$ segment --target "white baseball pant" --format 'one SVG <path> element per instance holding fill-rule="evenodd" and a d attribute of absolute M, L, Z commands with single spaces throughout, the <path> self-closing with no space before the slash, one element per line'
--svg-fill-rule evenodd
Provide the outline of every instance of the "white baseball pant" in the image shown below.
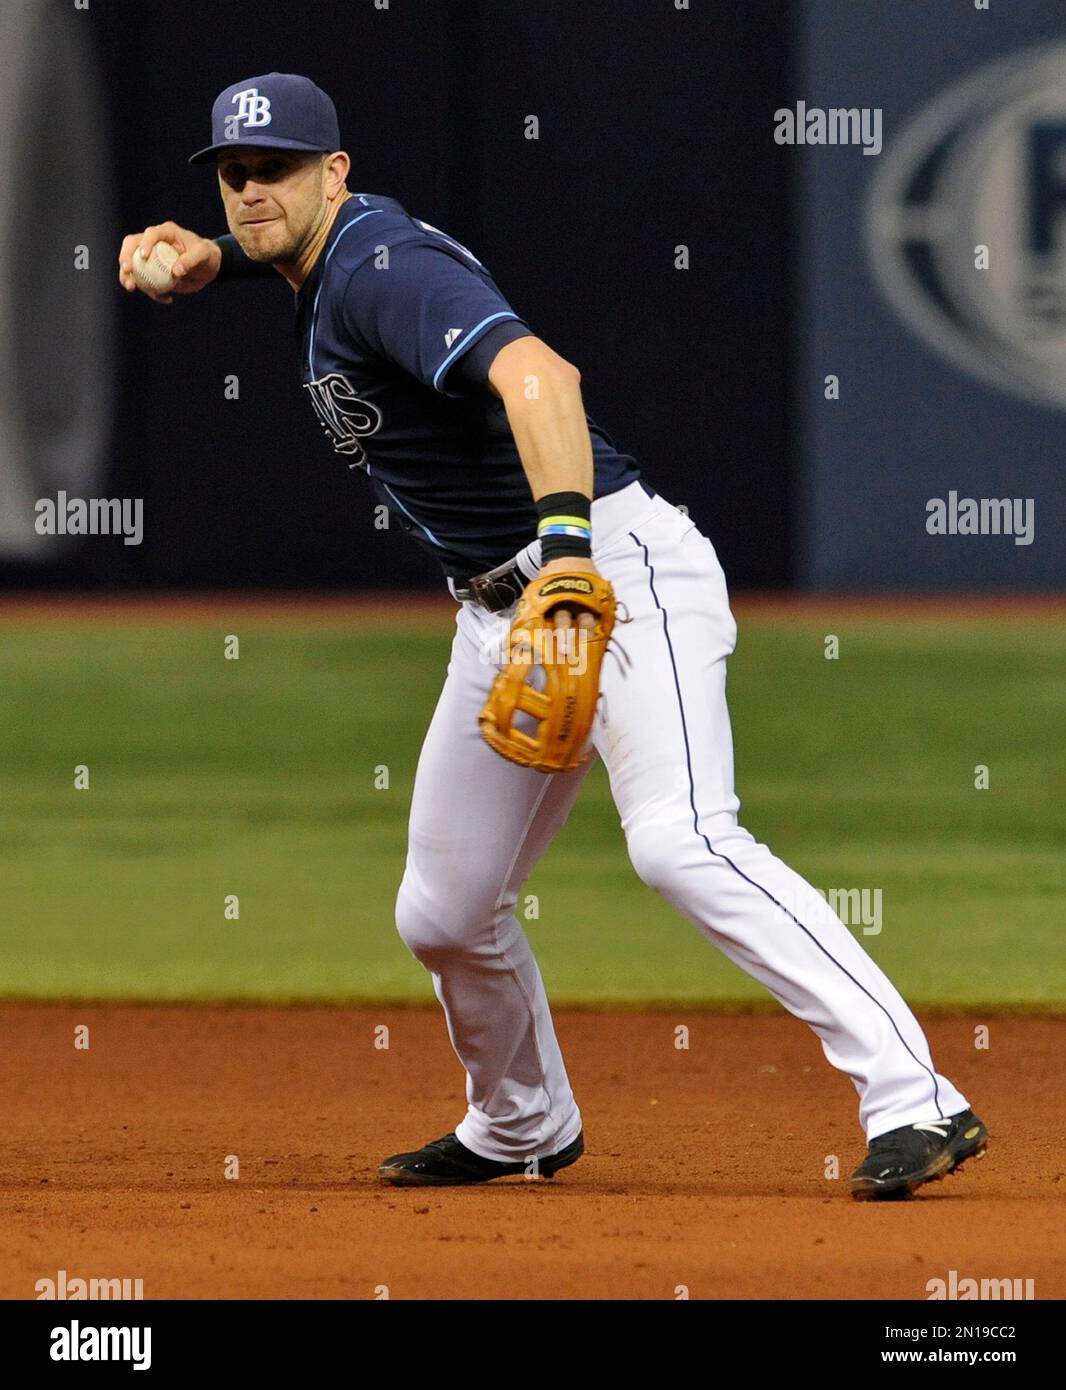
<path fill-rule="evenodd" d="M 712 942 L 818 1034 L 828 1062 L 850 1075 L 860 1096 L 860 1120 L 869 1139 L 902 1125 L 954 1114 L 968 1107 L 964 1095 L 935 1071 L 923 1031 L 897 991 L 819 894 L 738 824 L 725 668 L 737 638 L 723 574 L 711 544 L 685 514 L 635 483 L 592 504 L 593 558 L 631 619 L 614 630 L 632 665 L 606 657 L 593 743 L 607 770 L 631 861 L 640 878 L 662 894 Z M 467 1113 L 455 1131 L 466 1146 L 483 1157 L 507 1161 L 552 1154 L 571 1142 L 582 1127 L 536 962 L 515 910 L 523 883 L 566 819 L 588 769 L 549 776 L 511 764 L 492 751 L 479 736 L 478 715 L 496 670 L 485 654 L 503 651 L 514 609 L 493 615 L 468 601 L 460 607 L 446 680 L 421 752 L 412 800 L 408 856 L 397 904 L 397 928 L 411 951 L 431 972 L 455 1050 L 467 1072 Z M 538 542 L 522 553 L 529 574 L 538 568 Z M 571 912 L 581 912 L 580 891 L 575 888 Z"/>

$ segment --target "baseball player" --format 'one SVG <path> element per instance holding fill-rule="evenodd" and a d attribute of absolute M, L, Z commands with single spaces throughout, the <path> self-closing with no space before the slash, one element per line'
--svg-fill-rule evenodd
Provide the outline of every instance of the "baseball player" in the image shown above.
<path fill-rule="evenodd" d="M 707 937 L 817 1033 L 828 1061 L 852 1077 L 869 1148 L 849 1187 L 857 1199 L 905 1196 L 984 1151 L 988 1133 L 958 1089 L 934 1068 L 927 1040 L 904 1000 L 819 894 L 739 825 L 724 678 L 737 633 L 716 551 L 689 518 L 661 497 L 583 408 L 579 371 L 535 335 L 472 252 L 385 196 L 349 191 L 334 103 L 305 76 L 271 73 L 228 86 L 213 103 L 212 142 L 190 161 L 214 167 L 230 232 L 210 241 L 170 221 L 123 239 L 120 284 L 133 291 L 133 255 L 165 240 L 179 252 L 171 292 L 145 291 L 164 304 L 218 281 L 281 275 L 294 291 L 300 381 L 322 429 L 350 467 L 365 473 L 396 524 L 437 558 L 459 607 L 447 676 L 421 752 L 411 804 L 408 855 L 395 909 L 399 934 L 430 973 L 467 1080 L 467 1112 L 452 1134 L 383 1161 L 379 1177 L 398 1186 L 473 1184 L 512 1174 L 552 1176 L 581 1157 L 584 1136 L 539 971 L 515 910 L 523 883 L 566 819 L 594 756 L 603 758 L 633 867 Z M 568 655 L 545 660 L 542 684 L 517 669 L 513 639 L 519 630 L 570 639 Z M 578 661 L 582 637 L 594 659 Z"/>

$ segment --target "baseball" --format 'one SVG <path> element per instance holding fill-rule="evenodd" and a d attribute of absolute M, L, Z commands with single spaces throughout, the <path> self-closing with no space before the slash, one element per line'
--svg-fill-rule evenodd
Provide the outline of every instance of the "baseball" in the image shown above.
<path fill-rule="evenodd" d="M 169 293 L 175 284 L 171 268 L 180 255 L 177 249 L 167 242 L 158 242 L 152 249 L 147 259 L 142 257 L 139 249 L 134 252 L 132 260 L 132 274 L 139 287 L 161 294 Z"/>

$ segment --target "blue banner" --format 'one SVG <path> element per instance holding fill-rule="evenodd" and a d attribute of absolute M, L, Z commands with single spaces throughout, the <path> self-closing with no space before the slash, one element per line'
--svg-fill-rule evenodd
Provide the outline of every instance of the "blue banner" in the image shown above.
<path fill-rule="evenodd" d="M 1048 0 L 900 0 L 875 5 L 805 0 L 803 51 L 795 106 L 775 113 L 774 139 L 793 146 L 802 171 L 800 412 L 803 428 L 798 578 L 804 588 L 1047 589 L 1066 585 L 1066 153 L 1066 15 Z"/>

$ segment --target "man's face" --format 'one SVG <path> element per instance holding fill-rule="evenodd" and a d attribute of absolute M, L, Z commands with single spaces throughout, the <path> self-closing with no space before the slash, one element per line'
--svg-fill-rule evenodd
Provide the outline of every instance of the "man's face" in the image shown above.
<path fill-rule="evenodd" d="M 324 183 L 325 161 L 321 154 L 240 145 L 218 157 L 219 182 L 229 227 L 248 258 L 261 262 L 290 262 L 295 261 L 327 210 Z"/>

